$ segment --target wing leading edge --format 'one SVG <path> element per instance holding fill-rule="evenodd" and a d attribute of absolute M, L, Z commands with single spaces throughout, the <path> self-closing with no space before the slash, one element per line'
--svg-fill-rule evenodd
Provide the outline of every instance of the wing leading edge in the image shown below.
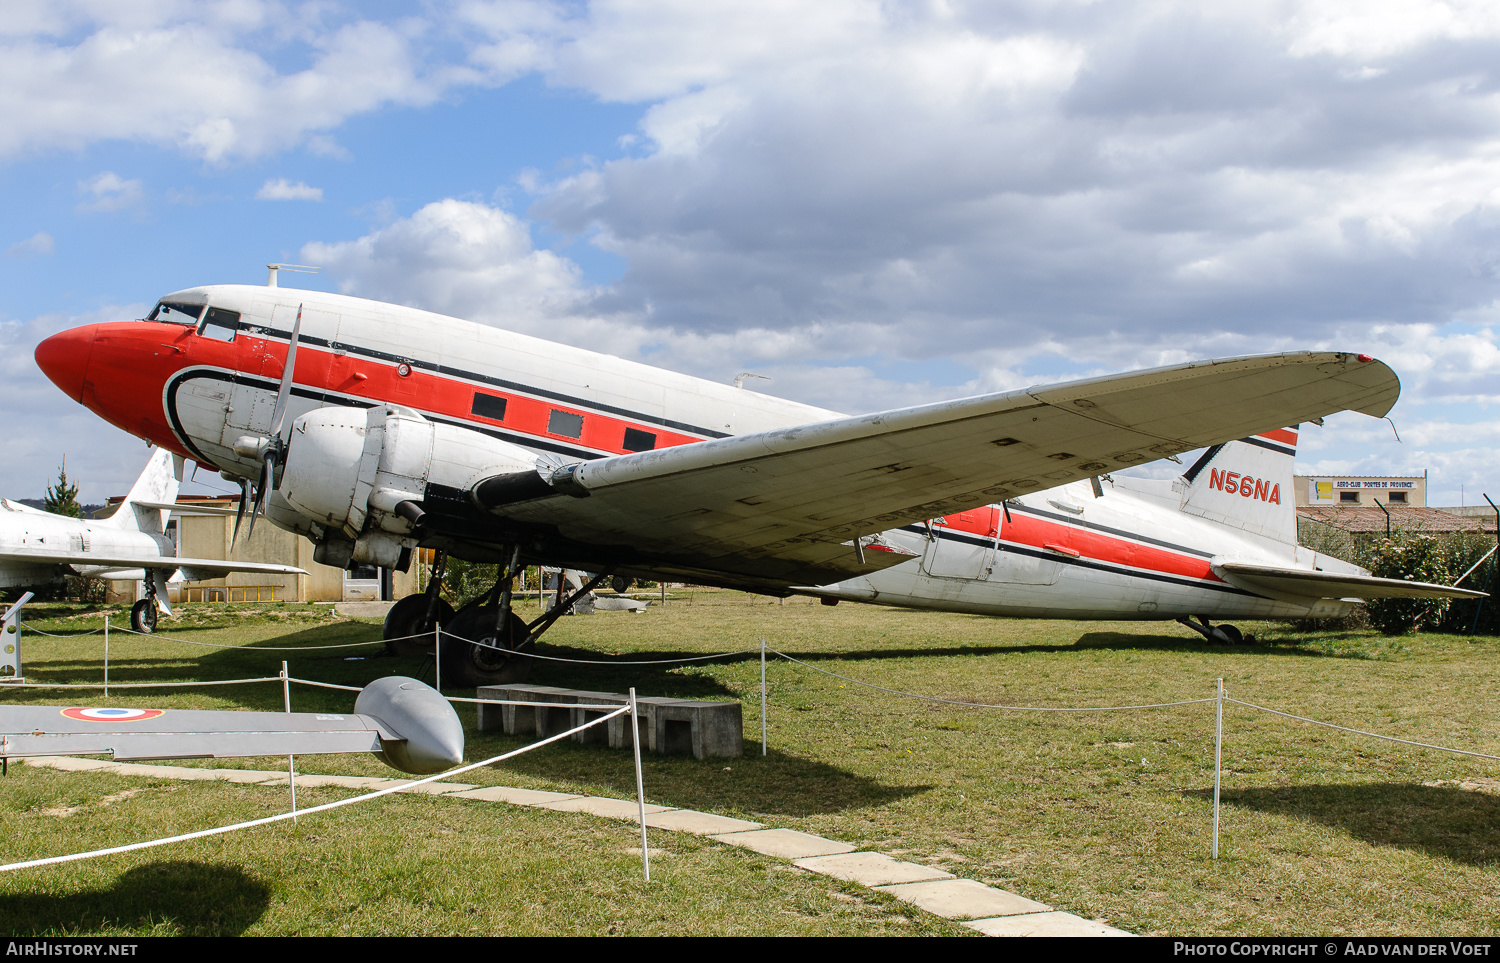
<path fill-rule="evenodd" d="M 576 543 L 618 547 L 642 562 L 787 584 L 827 584 L 906 560 L 890 553 L 855 553 L 851 539 L 1348 409 L 1383 416 L 1399 397 L 1399 381 L 1389 367 L 1364 355 L 1305 352 L 1202 362 L 889 411 L 564 466 L 537 484 L 475 486 L 472 496 L 482 507 L 510 521 L 548 527 Z"/>

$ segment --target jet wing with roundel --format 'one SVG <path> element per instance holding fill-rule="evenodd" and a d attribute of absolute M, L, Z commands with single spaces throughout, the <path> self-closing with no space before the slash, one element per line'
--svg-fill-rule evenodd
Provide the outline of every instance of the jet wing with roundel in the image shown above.
<path fill-rule="evenodd" d="M 1368 356 L 1331 352 L 1303 352 L 1200 362 L 863 415 L 486 479 L 464 495 L 507 523 L 541 527 L 577 544 L 596 548 L 595 561 L 607 561 L 611 545 L 619 548 L 619 560 L 749 582 L 823 585 L 879 570 L 911 558 L 867 537 L 894 528 L 1349 409 L 1381 417 L 1395 404 L 1401 386 L 1392 369 Z M 428 507 L 439 507 L 442 498 L 429 491 Z"/>

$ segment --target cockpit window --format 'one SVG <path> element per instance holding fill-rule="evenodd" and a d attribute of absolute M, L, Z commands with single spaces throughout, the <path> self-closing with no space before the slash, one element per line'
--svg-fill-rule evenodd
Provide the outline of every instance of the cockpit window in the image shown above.
<path fill-rule="evenodd" d="M 214 307 L 210 307 L 207 311 L 199 331 L 200 335 L 224 341 L 233 341 L 239 325 L 240 313 Z"/>
<path fill-rule="evenodd" d="M 203 312 L 203 306 L 190 304 L 159 302 L 147 320 L 190 325 L 196 325 Z"/>

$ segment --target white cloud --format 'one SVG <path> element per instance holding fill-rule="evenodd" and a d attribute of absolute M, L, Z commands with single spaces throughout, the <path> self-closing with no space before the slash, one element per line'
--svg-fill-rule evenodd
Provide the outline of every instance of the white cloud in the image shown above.
<path fill-rule="evenodd" d="M 52 255 L 55 250 L 55 244 L 53 236 L 46 232 L 39 232 L 22 241 L 15 242 L 7 248 L 6 255 L 10 257 L 23 257 L 31 255 Z"/>
<path fill-rule="evenodd" d="M 143 199 L 142 181 L 136 179 L 126 180 L 111 171 L 105 171 L 88 180 L 79 182 L 78 191 L 86 197 L 76 208 L 81 212 L 110 212 L 122 210 L 140 204 Z"/>
<path fill-rule="evenodd" d="M 293 183 L 284 178 L 273 180 L 267 180 L 255 195 L 257 200 L 286 200 L 323 201 L 322 188 L 312 187 L 301 181 Z"/>
<path fill-rule="evenodd" d="M 61 3 L 55 15 L 30 2 L 0 38 L 0 156 L 81 147 L 100 140 L 128 140 L 174 148 L 214 163 L 267 154 L 308 142 L 320 154 L 341 150 L 324 134 L 350 117 L 389 105 L 429 104 L 447 90 L 481 79 L 473 68 L 440 62 L 423 63 L 414 42 L 421 29 L 417 21 L 323 23 L 336 9 L 312 3 L 288 10 L 282 4 L 257 0 L 231 0 L 211 4 L 164 2 L 136 4 Z M 303 61 L 301 69 L 281 65 Z"/>

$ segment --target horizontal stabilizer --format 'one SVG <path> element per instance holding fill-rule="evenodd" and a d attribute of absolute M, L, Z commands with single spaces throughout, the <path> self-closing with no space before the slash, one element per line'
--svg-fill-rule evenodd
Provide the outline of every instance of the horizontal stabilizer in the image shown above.
<path fill-rule="evenodd" d="M 1442 585 L 1346 573 L 1302 570 L 1215 559 L 1210 563 L 1214 573 L 1236 587 L 1278 600 L 1297 602 L 1328 598 L 1376 599 L 1381 598 L 1484 598 L 1486 593 Z"/>
<path fill-rule="evenodd" d="M 404 771 L 416 773 L 440 772 L 463 761 L 462 728 L 450 704 L 432 689 L 413 679 L 390 677 L 368 685 L 355 705 L 366 713 L 294 713 L 106 707 L 0 706 L 0 757 L 109 755 L 118 760 L 212 758 L 370 752 Z"/>

